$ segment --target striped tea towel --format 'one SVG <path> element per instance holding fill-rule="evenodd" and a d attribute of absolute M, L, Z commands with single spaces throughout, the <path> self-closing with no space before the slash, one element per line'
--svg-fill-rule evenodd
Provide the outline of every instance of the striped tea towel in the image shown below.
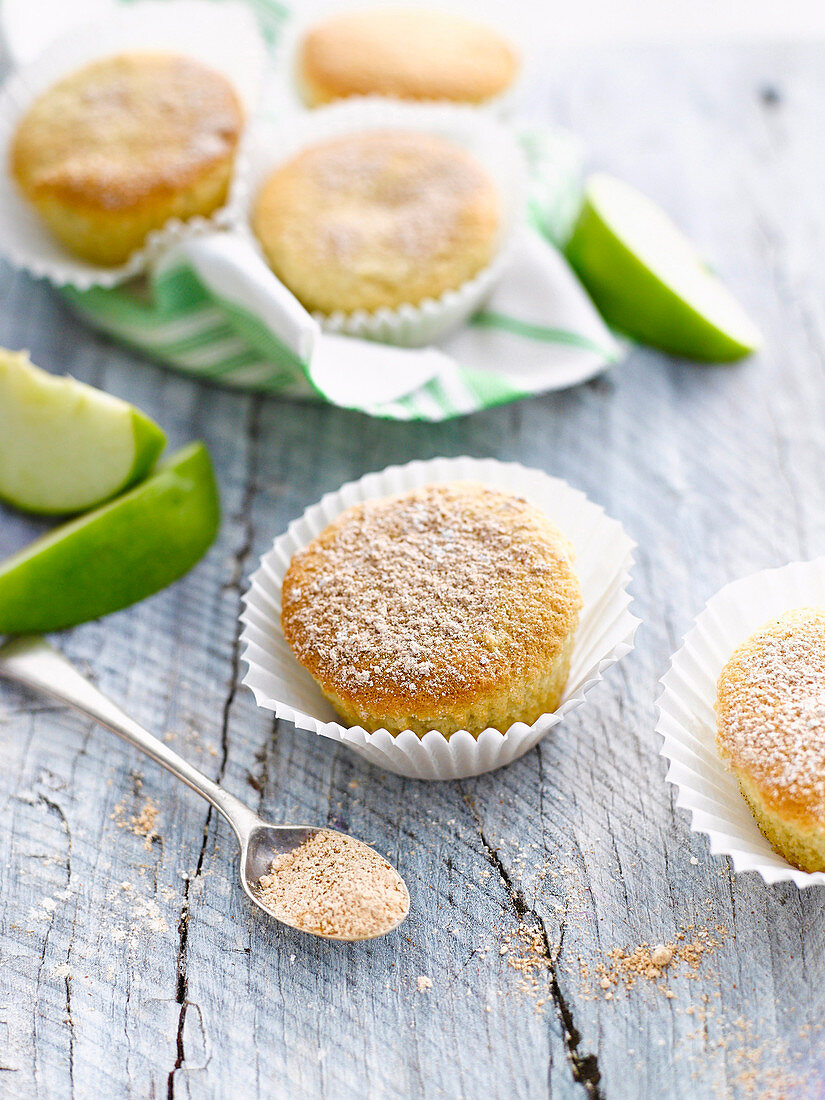
<path fill-rule="evenodd" d="M 439 421 L 541 392 L 574 385 L 597 374 L 621 357 L 621 350 L 553 242 L 562 238 L 578 201 L 577 156 L 567 137 L 531 129 L 522 135 L 530 166 L 530 226 L 522 231 L 506 273 L 481 312 L 442 343 L 439 350 L 394 348 L 345 337 L 319 336 L 312 354 L 300 346 L 301 333 L 290 336 L 288 310 L 279 310 L 277 296 L 283 289 L 267 269 L 253 270 L 248 247 L 242 280 L 232 276 L 232 238 L 226 233 L 191 239 L 174 246 L 156 263 L 146 279 L 112 289 L 94 288 L 84 292 L 68 287 L 62 290 L 75 309 L 94 326 L 179 370 L 231 386 L 324 401 L 389 419 Z"/>

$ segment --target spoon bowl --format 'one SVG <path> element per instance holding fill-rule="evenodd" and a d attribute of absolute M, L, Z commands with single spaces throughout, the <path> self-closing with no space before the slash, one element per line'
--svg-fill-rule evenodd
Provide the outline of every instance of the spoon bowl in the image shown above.
<path fill-rule="evenodd" d="M 40 637 L 28 636 L 13 639 L 0 646 L 0 676 L 51 697 L 70 706 L 114 732 L 165 768 L 212 804 L 231 825 L 240 845 L 239 878 L 248 899 L 274 919 L 306 933 L 333 940 L 354 941 L 375 938 L 391 932 L 406 918 L 409 910 L 409 892 L 401 876 L 370 847 L 338 830 L 308 826 L 276 825 L 264 821 L 245 804 L 202 773 L 177 753 L 138 724 L 92 684 L 57 650 Z M 364 849 L 390 869 L 397 880 L 392 886 L 402 895 L 402 915 L 376 922 L 371 900 L 356 890 L 348 892 L 348 900 L 360 907 L 365 920 L 361 926 L 371 929 L 365 934 L 341 934 L 317 930 L 275 911 L 263 898 L 260 880 L 270 871 L 273 860 L 294 851 L 322 832 L 344 838 Z M 333 899 L 343 883 L 340 877 L 327 885 Z"/>
<path fill-rule="evenodd" d="M 312 837 L 324 833 L 346 837 L 379 858 L 379 854 L 368 845 L 338 830 L 308 826 L 278 826 L 261 821 L 251 829 L 245 843 L 241 844 L 240 875 L 242 888 L 249 899 L 273 918 L 302 932 L 309 931 L 304 925 L 288 918 L 268 905 L 261 891 L 260 880 L 269 872 L 273 860 L 298 848 Z M 351 942 L 366 940 L 384 935 L 398 927 L 408 915 L 410 902 L 409 893 L 403 879 L 393 868 L 406 902 L 402 915 L 392 923 L 382 927 L 380 931 L 358 936 L 350 934 L 343 935 L 312 930 L 311 934 L 327 939 Z"/>

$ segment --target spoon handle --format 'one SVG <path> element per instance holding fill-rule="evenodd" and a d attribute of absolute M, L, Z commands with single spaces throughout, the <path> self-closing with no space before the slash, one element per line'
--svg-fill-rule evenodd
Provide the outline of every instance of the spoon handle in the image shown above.
<path fill-rule="evenodd" d="M 237 798 L 226 791 L 132 719 L 82 675 L 62 653 L 38 636 L 24 636 L 10 640 L 0 647 L 0 676 L 46 694 L 75 709 L 114 732 L 165 768 L 212 804 L 229 822 L 241 843 L 245 842 L 252 827 L 259 823 L 259 817 Z"/>

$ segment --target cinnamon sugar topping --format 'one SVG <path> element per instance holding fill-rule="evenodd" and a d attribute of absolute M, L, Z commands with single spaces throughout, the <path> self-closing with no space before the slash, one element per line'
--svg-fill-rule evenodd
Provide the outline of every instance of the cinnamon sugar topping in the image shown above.
<path fill-rule="evenodd" d="M 268 176 L 259 193 L 251 223 L 272 268 L 308 308 L 326 313 L 416 304 L 459 287 L 486 267 L 495 252 L 501 225 L 501 201 L 496 185 L 484 166 L 461 146 L 431 133 L 403 130 L 369 130 L 327 140 L 304 149 Z"/>
<path fill-rule="evenodd" d="M 735 652 L 720 676 L 718 704 L 720 749 L 738 766 L 749 769 L 771 795 L 803 803 L 811 810 L 825 815 L 825 609 L 795 609 L 760 629 Z"/>
<path fill-rule="evenodd" d="M 468 204 L 489 186 L 482 166 L 458 147 L 437 139 L 398 131 L 340 139 L 303 154 L 310 178 L 331 209 L 342 195 L 360 195 L 372 205 L 342 208 L 323 227 L 318 239 L 319 255 L 352 261 L 360 259 L 361 250 L 371 241 L 380 240 L 387 249 L 416 262 L 441 253 L 461 232 Z M 392 158 L 404 168 L 388 174 L 386 165 Z"/>
<path fill-rule="evenodd" d="M 242 108 L 234 91 L 223 76 L 192 58 L 164 52 L 136 51 L 100 59 L 67 76 L 39 97 L 24 117 L 14 141 L 12 154 L 17 175 L 28 190 L 55 189 L 60 193 L 75 196 L 111 211 L 131 207 L 146 195 L 171 188 L 188 186 L 209 166 L 234 152 L 242 123 Z"/>
<path fill-rule="evenodd" d="M 283 620 L 285 634 L 297 657 L 312 672 L 332 682 L 340 693 L 390 694 L 435 699 L 487 684 L 546 656 L 567 632 L 580 604 L 579 588 L 568 562 L 568 545 L 540 512 L 524 499 L 468 482 L 428 486 L 395 498 L 368 502 L 351 508 L 294 558 L 283 584 Z"/>

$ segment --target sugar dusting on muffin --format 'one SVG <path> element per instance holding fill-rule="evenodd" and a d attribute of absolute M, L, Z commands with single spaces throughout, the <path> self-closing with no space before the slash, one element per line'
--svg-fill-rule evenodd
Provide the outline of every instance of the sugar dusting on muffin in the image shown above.
<path fill-rule="evenodd" d="M 738 648 L 727 663 L 719 679 L 717 705 L 719 750 L 732 767 L 763 833 L 790 862 L 807 870 L 825 869 L 825 608 L 797 608 L 766 624 Z"/>
<path fill-rule="evenodd" d="M 433 727 L 447 733 L 463 727 L 477 733 L 490 725 L 505 729 L 516 720 L 530 721 L 556 706 L 567 677 L 571 642 L 582 598 L 572 565 L 570 545 L 542 513 L 524 499 L 473 483 L 427 486 L 401 496 L 358 505 L 343 514 L 293 560 L 283 582 L 282 619 L 285 635 L 299 661 L 312 673 L 343 715 L 367 728 L 412 729 L 420 734 Z"/>
<path fill-rule="evenodd" d="M 39 96 L 20 120 L 10 151 L 10 169 L 20 188 L 56 236 L 76 255 L 99 264 L 119 264 L 144 243 L 148 231 L 161 228 L 169 219 L 209 215 L 225 201 L 244 115 L 237 95 L 225 77 L 194 59 L 170 53 L 136 51 L 100 59 L 65 77 Z"/>
<path fill-rule="evenodd" d="M 307 308 L 327 313 L 392 308 L 437 297 L 472 278 L 491 261 L 496 246 L 500 220 L 500 199 L 494 183 L 480 163 L 463 148 L 438 136 L 418 132 L 392 130 L 352 134 L 313 145 L 273 172 L 260 190 L 253 213 L 252 226 L 273 271 Z"/>

